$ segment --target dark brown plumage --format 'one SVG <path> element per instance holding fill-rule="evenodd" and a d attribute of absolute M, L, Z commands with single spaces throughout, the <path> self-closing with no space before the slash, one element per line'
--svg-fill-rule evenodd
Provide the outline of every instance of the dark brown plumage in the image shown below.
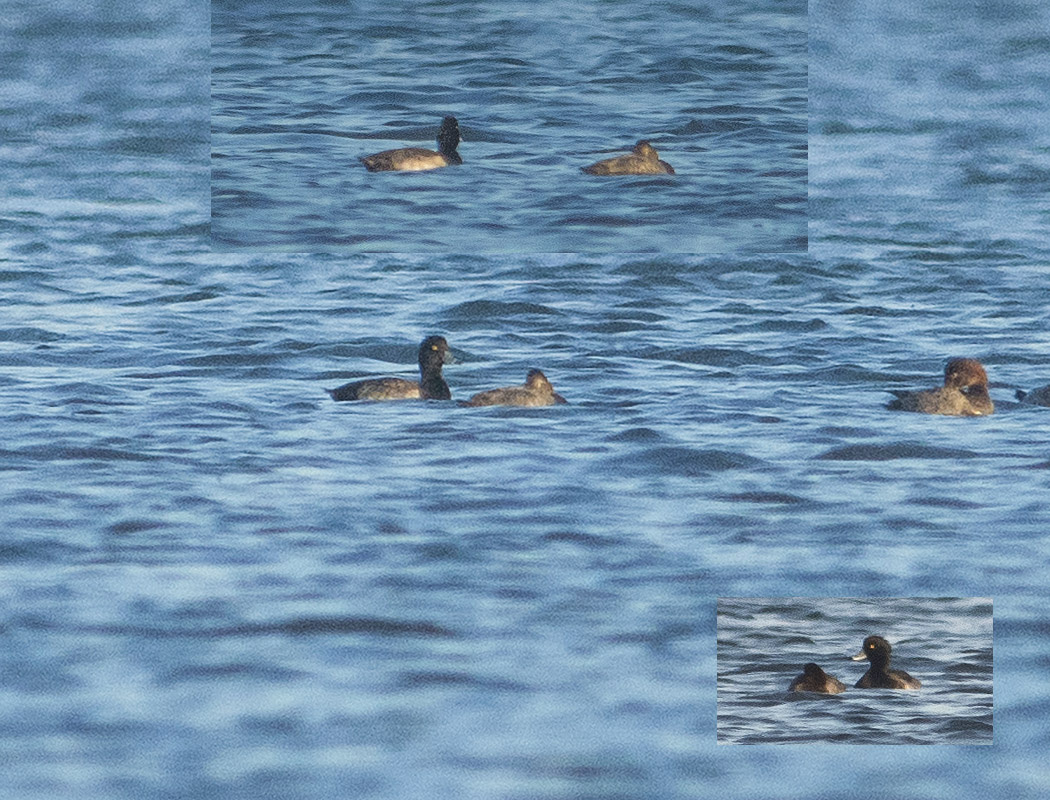
<path fill-rule="evenodd" d="M 411 147 L 389 150 L 359 158 L 369 171 L 421 171 L 462 164 L 462 159 L 457 150 L 460 139 L 460 133 L 456 117 L 446 116 L 443 121 L 437 137 L 438 151 L 415 147 Z"/>
<path fill-rule="evenodd" d="M 327 391 L 335 401 L 354 401 L 363 400 L 380 401 L 410 399 L 427 399 L 448 400 L 452 398 L 449 388 L 442 375 L 442 365 L 452 362 L 447 341 L 442 336 L 430 336 L 421 343 L 418 356 L 420 378 L 418 382 L 400 378 L 387 377 L 355 381 Z"/>
<path fill-rule="evenodd" d="M 892 390 L 896 398 L 887 404 L 888 409 L 934 414 L 962 416 L 977 416 L 993 414 L 994 405 L 988 393 L 988 378 L 984 368 L 976 359 L 966 358 L 950 359 L 945 368 L 944 385 L 930 390 L 916 391 Z"/>

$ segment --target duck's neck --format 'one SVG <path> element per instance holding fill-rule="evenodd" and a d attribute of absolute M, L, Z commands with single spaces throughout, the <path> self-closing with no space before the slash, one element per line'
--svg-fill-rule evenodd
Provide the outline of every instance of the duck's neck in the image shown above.
<path fill-rule="evenodd" d="M 429 399 L 450 400 L 451 396 L 449 388 L 439 371 L 437 374 L 422 375 L 420 385 L 421 393 L 424 399 Z"/>

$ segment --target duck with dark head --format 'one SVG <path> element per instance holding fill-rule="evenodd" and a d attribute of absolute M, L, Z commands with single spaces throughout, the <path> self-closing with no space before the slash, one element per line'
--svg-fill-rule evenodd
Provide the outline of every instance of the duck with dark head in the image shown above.
<path fill-rule="evenodd" d="M 452 116 L 445 116 L 437 135 L 438 151 L 417 147 L 409 147 L 389 150 L 360 158 L 368 171 L 424 171 L 463 163 L 457 149 L 461 140 L 457 119 Z"/>
<path fill-rule="evenodd" d="M 391 377 L 372 378 L 348 383 L 334 389 L 326 390 L 335 401 L 380 401 L 414 399 L 451 400 L 451 393 L 443 377 L 442 368 L 444 364 L 454 363 L 447 341 L 441 336 L 430 336 L 421 343 L 418 354 L 420 381 Z"/>

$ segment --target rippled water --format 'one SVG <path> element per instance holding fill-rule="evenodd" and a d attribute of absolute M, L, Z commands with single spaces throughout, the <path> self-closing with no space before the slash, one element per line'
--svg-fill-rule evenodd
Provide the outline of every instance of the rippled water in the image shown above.
<path fill-rule="evenodd" d="M 992 602 L 978 598 L 817 598 L 719 598 L 718 606 L 718 741 L 741 744 L 826 742 L 856 744 L 992 744 Z M 923 683 L 918 691 L 855 689 L 854 685 L 870 664 L 852 661 L 866 635 L 881 635 L 892 643 L 891 668 L 904 670 Z M 807 662 L 814 662 L 848 686 L 844 693 L 832 695 L 787 691 Z"/>
<path fill-rule="evenodd" d="M 806 3 L 735 0 L 731 3 L 541 2 L 528 5 L 438 0 L 424 3 L 305 4 L 215 3 L 212 20 L 212 235 L 223 246 L 247 249 L 465 252 L 752 252 L 805 251 L 807 234 Z M 445 113 L 457 116 L 463 134 L 462 167 L 419 173 L 367 173 L 358 157 L 404 145 L 434 148 L 437 126 Z M 580 167 L 621 152 L 647 138 L 675 168 L 676 175 L 597 178 L 581 174 Z"/>
<path fill-rule="evenodd" d="M 1014 406 L 1013 391 L 1047 383 L 1046 124 L 1046 12 L 1042 4 L 815 6 L 812 46 L 813 238 L 810 255 L 243 255 L 212 252 L 208 236 L 208 5 L 54 3 L 15 3 L 0 20 L 2 322 L 0 326 L 0 638 L 0 782 L 16 797 L 699 797 L 850 797 L 875 782 L 888 793 L 1041 799 L 1050 785 L 1043 762 L 1050 697 L 1046 687 L 1047 408 Z M 716 597 L 994 597 L 995 609 L 994 747 L 774 748 L 716 746 Z M 364 374 L 413 375 L 417 343 L 430 332 L 446 335 L 461 362 L 445 370 L 455 397 L 521 381 L 529 367 L 541 367 L 571 405 L 545 409 L 463 409 L 452 403 L 334 404 L 323 389 Z M 985 419 L 931 418 L 885 411 L 886 389 L 932 385 L 949 355 L 974 355 L 988 366 L 998 413 Z M 989 126 L 975 139 L 969 108 Z"/>

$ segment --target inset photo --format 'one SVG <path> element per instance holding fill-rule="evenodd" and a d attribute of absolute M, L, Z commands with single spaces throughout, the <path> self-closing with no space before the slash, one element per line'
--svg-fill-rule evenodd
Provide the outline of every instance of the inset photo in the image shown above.
<path fill-rule="evenodd" d="M 229 251 L 452 253 L 805 253 L 808 245 L 808 7 L 804 0 L 763 0 L 746 4 L 566 2 L 503 3 L 306 0 L 295 4 L 225 2 L 211 5 L 211 245 Z"/>
<path fill-rule="evenodd" d="M 789 744 L 812 743 L 874 744 L 992 744 L 993 723 L 993 606 L 991 598 L 898 598 L 748 597 L 717 600 L 717 739 L 720 744 Z"/>

